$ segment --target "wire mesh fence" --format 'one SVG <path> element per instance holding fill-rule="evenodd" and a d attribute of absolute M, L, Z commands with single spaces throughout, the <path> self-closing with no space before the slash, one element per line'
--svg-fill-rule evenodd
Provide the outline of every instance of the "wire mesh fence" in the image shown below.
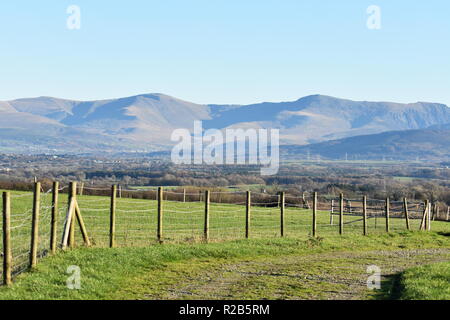
<path fill-rule="evenodd" d="M 50 248 L 50 239 L 52 211 L 54 207 L 52 201 L 52 189 L 44 193 L 38 192 L 37 199 L 34 193 L 28 192 L 14 192 L 10 195 L 9 200 L 10 204 L 8 209 L 10 216 L 9 238 L 11 251 L 11 273 L 13 277 L 21 273 L 29 267 L 31 262 L 32 224 L 33 219 L 34 203 L 39 202 L 39 227 L 36 231 L 38 241 L 36 243 L 36 257 L 43 257 L 49 254 Z M 5 237 L 1 245 L 3 259 L 5 258 L 4 245 Z M 4 198 L 2 200 L 3 214 L 5 214 Z M 3 225 L 3 218 L 0 223 L 5 235 Z M 55 215 L 59 215 L 62 211 L 55 211 Z"/>
<path fill-rule="evenodd" d="M 342 233 L 347 234 L 371 234 L 389 231 L 419 230 L 432 214 L 434 219 L 448 220 L 448 210 L 442 210 L 439 215 L 439 206 L 432 207 L 420 201 L 400 201 L 369 199 L 352 199 L 312 194 L 296 196 L 281 193 L 275 195 L 237 191 L 230 192 L 216 191 L 205 193 L 177 189 L 167 191 L 151 189 L 94 188 L 82 186 L 75 196 L 92 246 L 99 247 L 117 246 L 122 247 L 133 247 L 146 246 L 160 242 L 175 243 L 234 240 L 248 238 L 305 237 L 315 235 L 324 236 Z M 11 218 L 10 235 L 12 262 L 12 274 L 15 275 L 30 267 L 33 220 L 33 213 L 36 209 L 36 195 L 29 192 L 11 192 Z M 63 237 L 63 232 L 69 210 L 69 198 L 67 194 L 61 194 L 69 187 L 61 187 L 55 203 L 55 190 L 41 190 L 38 204 L 39 224 L 37 235 L 37 259 L 46 256 L 51 250 L 52 233 L 56 234 L 58 244 Z M 83 243 L 83 237 L 77 231 L 74 244 L 78 245 Z M 53 218 L 56 222 L 52 228 Z M 4 256 L 3 247 L 2 243 L 1 250 Z"/>

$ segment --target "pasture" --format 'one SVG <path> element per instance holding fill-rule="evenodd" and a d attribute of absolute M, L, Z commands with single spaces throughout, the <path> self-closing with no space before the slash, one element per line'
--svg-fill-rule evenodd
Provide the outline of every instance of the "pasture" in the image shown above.
<path fill-rule="evenodd" d="M 256 195 L 251 200 L 249 236 L 246 241 L 246 193 L 212 194 L 209 206 L 208 243 L 205 243 L 205 200 L 188 194 L 186 202 L 180 201 L 180 195 L 173 191 L 168 191 L 163 198 L 161 246 L 158 240 L 158 200 L 140 199 L 139 191 L 134 190 L 125 197 L 116 199 L 115 236 L 116 249 L 107 249 L 110 241 L 110 214 L 111 198 L 107 196 L 78 195 L 77 199 L 93 248 L 83 248 L 83 240 L 77 228 L 75 245 L 78 249 L 60 253 L 49 258 L 51 214 L 53 208 L 51 192 L 41 192 L 39 230 L 39 262 L 36 273 L 19 275 L 28 265 L 31 235 L 31 213 L 33 209 L 33 194 L 28 192 L 11 192 L 11 235 L 13 262 L 13 272 L 18 281 L 14 290 L 0 292 L 0 298 L 16 294 L 29 296 L 19 289 L 38 281 L 43 287 L 39 297 L 49 297 L 45 290 L 54 289 L 61 294 L 60 298 L 108 298 L 109 285 L 99 285 L 94 272 L 112 275 L 105 269 L 109 266 L 120 268 L 120 264 L 112 261 L 116 255 L 126 269 L 117 281 L 124 282 L 126 277 L 135 277 L 136 285 L 146 287 L 150 278 L 155 280 L 155 273 L 168 286 L 182 279 L 190 270 L 195 274 L 202 274 L 202 266 L 207 270 L 216 270 L 224 264 L 240 265 L 242 261 L 263 261 L 262 265 L 256 263 L 252 268 L 254 273 L 267 263 L 278 265 L 290 257 L 302 257 L 320 253 L 359 252 L 354 261 L 348 260 L 347 267 L 354 265 L 362 253 L 371 250 L 396 250 L 419 248 L 450 248 L 448 237 L 450 226 L 448 222 L 432 221 L 432 232 L 419 231 L 423 207 L 418 203 L 409 203 L 411 232 L 406 231 L 406 222 L 399 202 L 391 202 L 390 232 L 386 233 L 385 202 L 377 200 L 368 200 L 367 236 L 363 236 L 363 225 L 360 202 L 351 199 L 351 207 L 345 206 L 343 214 L 343 234 L 340 235 L 338 204 L 333 205 L 334 216 L 331 222 L 331 198 L 318 197 L 316 223 L 316 237 L 312 237 L 313 214 L 311 209 L 306 209 L 297 198 L 286 196 L 285 205 L 280 204 L 278 196 Z M 68 263 L 84 266 L 85 271 L 91 272 L 93 286 L 87 294 L 65 292 L 59 282 Z M 57 214 L 57 241 L 60 242 L 67 208 L 68 195 L 60 193 Z M 176 270 L 166 275 L 154 269 L 165 262 L 170 263 Z M 141 290 L 129 288 L 137 293 L 117 292 L 115 298 L 137 298 Z M 341 262 L 333 262 L 325 268 L 327 259 L 318 261 L 314 268 L 328 269 Z M 253 299 L 264 296 L 261 290 L 255 290 L 242 296 Z M 321 294 L 307 296 L 298 292 L 290 297 L 325 298 Z M 448 252 L 441 251 L 435 257 L 436 262 L 442 261 Z M 269 290 L 282 290 L 269 276 L 267 284 L 275 286 Z M 61 263 L 57 274 L 50 274 L 56 263 Z M 194 298 L 215 298 L 204 293 Z M 426 255 L 418 259 L 421 264 L 427 262 Z M 194 264 L 187 269 L 183 261 L 189 261 Z M 155 298 L 159 294 L 153 291 L 146 293 Z M 164 291 L 168 289 L 162 284 L 156 287 Z M 177 257 L 167 258 L 161 256 L 173 254 Z M 300 265 L 305 262 L 301 259 L 293 265 Z M 273 293 L 270 297 L 277 298 L 277 294 Z M 258 282 L 265 277 L 253 279 Z M 148 268 L 155 272 L 149 275 Z M 381 296 L 369 294 L 372 298 Z M 186 298 L 185 295 L 172 298 Z"/>

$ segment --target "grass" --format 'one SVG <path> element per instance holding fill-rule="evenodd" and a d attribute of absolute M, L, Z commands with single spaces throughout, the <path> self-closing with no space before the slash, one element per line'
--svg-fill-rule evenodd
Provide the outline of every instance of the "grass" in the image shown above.
<path fill-rule="evenodd" d="M 94 248 L 81 248 L 41 260 L 37 270 L 17 277 L 17 281 L 12 289 L 1 288 L 0 299 L 123 299 L 161 296 L 172 285 L 176 287 L 181 280 L 197 274 L 202 278 L 204 270 L 215 270 L 228 263 L 239 264 L 243 261 L 259 261 L 263 264 L 250 267 L 250 274 L 271 264 L 281 274 L 293 272 L 296 266 L 305 264 L 299 257 L 322 253 L 333 253 L 341 251 L 364 252 L 371 250 L 400 250 L 450 247 L 447 234 L 450 230 L 450 224 L 442 222 L 433 222 L 433 232 L 406 232 L 404 219 L 391 218 L 391 234 L 385 233 L 385 221 L 381 217 L 370 219 L 368 225 L 369 237 L 362 237 L 362 222 L 359 216 L 345 214 L 344 236 L 340 236 L 336 216 L 334 225 L 330 225 L 330 214 L 326 209 L 329 204 L 322 204 L 318 213 L 318 239 L 310 239 L 312 218 L 311 210 L 288 206 L 285 211 L 285 239 L 280 239 L 280 210 L 274 202 L 271 208 L 256 204 L 252 207 L 250 240 L 242 240 L 245 235 L 245 203 L 212 203 L 210 209 L 210 244 L 203 244 L 204 203 L 164 201 L 163 235 L 164 245 L 158 245 L 156 240 L 157 202 L 152 200 L 118 199 L 117 206 L 116 239 L 119 249 L 105 249 L 109 241 L 109 197 L 81 196 L 78 200 L 90 238 Z M 23 270 L 27 265 L 30 237 L 32 194 L 24 192 L 12 192 L 12 233 L 13 261 L 16 271 Z M 311 293 L 337 290 L 333 285 L 325 285 L 321 288 L 313 287 L 303 288 L 291 283 L 289 279 L 279 279 L 255 277 L 251 283 L 239 282 L 239 286 L 227 288 L 238 297 L 257 298 L 267 294 L 272 298 L 287 298 L 279 294 L 280 290 L 298 298 L 322 298 Z M 40 254 L 45 255 L 49 248 L 51 200 L 51 194 L 42 194 L 39 235 Z M 77 291 L 68 290 L 65 285 L 66 271 L 69 265 L 80 265 L 83 276 L 83 290 Z M 337 261 L 319 260 L 313 265 L 304 265 L 305 269 L 317 270 L 317 275 L 322 276 L 320 269 L 326 264 L 331 268 L 349 268 L 367 258 L 357 257 L 342 266 Z M 58 215 L 58 237 L 60 237 L 67 205 L 67 195 L 61 194 Z M 294 257 L 293 269 L 285 270 L 282 261 L 289 256 Z M 413 229 L 418 230 L 420 220 L 412 220 Z M 81 245 L 81 236 L 78 232 L 76 244 Z M 250 292 L 241 292 L 240 286 L 248 288 Z M 211 297 L 203 291 L 198 297 Z M 283 290 L 278 286 L 284 282 Z M 378 257 L 382 263 L 388 262 Z M 171 268 L 172 272 L 163 272 Z M 291 292 L 285 288 L 293 288 Z"/>
<path fill-rule="evenodd" d="M 145 246 L 156 243 L 157 217 L 157 201 L 123 198 L 117 200 L 116 227 L 116 244 L 123 247 Z M 204 217 L 204 202 L 190 202 L 164 201 L 163 238 L 165 243 L 199 242 L 203 241 Z M 31 229 L 32 194 L 24 192 L 12 192 L 12 234 L 13 256 L 16 270 L 20 271 L 26 266 L 30 240 Z M 219 203 L 210 203 L 210 241 L 223 241 L 245 238 L 245 199 L 241 198 L 235 204 Z M 79 196 L 78 200 L 92 244 L 97 247 L 106 247 L 109 243 L 109 219 L 110 198 L 101 196 Z M 251 238 L 275 238 L 280 236 L 280 212 L 275 198 L 269 205 L 259 204 L 256 198 L 251 215 Z M 312 214 L 310 210 L 288 205 L 285 211 L 285 236 L 306 239 L 311 233 Z M 51 194 L 43 193 L 41 197 L 41 207 L 39 235 L 39 254 L 45 254 L 49 248 L 51 208 Z M 334 225 L 330 225 L 329 204 L 324 203 L 319 206 L 317 229 L 320 236 L 336 235 L 339 231 L 336 216 Z M 345 232 L 356 235 L 363 233 L 361 217 L 345 214 Z M 61 235 L 67 206 L 67 194 L 60 194 L 58 216 L 58 239 Z M 383 217 L 369 219 L 368 226 L 369 233 L 383 233 L 385 229 Z M 405 231 L 405 219 L 391 219 L 391 231 Z M 413 229 L 418 230 L 420 220 L 412 220 Z M 224 200 L 227 195 L 213 195 L 219 200 Z M 82 243 L 81 235 L 77 233 L 77 242 Z M 167 196 L 175 196 L 168 192 Z"/>
<path fill-rule="evenodd" d="M 402 274 L 400 283 L 401 289 L 401 293 L 400 298 L 406 300 L 450 300 L 450 262 L 443 262 L 445 263 L 434 264 L 413 268 L 408 270 Z"/>
<path fill-rule="evenodd" d="M 129 199 L 117 199 L 117 213 L 116 234 L 118 246 L 144 246 L 156 241 L 157 215 L 157 202 L 151 200 Z M 165 242 L 175 242 L 198 241 L 203 238 L 204 218 L 204 202 L 188 202 L 164 201 L 163 233 Z M 242 239 L 245 234 L 245 200 L 241 199 L 236 204 L 216 203 L 210 203 L 210 236 L 213 241 L 219 241 L 237 239 Z M 108 242 L 110 198 L 106 197 L 94 196 L 81 196 L 78 200 L 84 219 L 92 241 L 96 246 L 106 246 Z M 280 233 L 280 211 L 275 200 L 268 206 L 254 204 L 251 217 L 251 237 L 256 238 L 278 237 Z M 13 225 L 22 236 L 19 242 L 26 242 L 28 236 L 31 219 L 32 197 L 31 193 L 14 192 L 12 200 L 12 219 Z M 311 232 L 312 215 L 310 210 L 288 205 L 285 211 L 285 228 L 287 236 L 305 238 L 309 236 Z M 319 206 L 318 221 L 318 235 L 330 235 L 338 233 L 337 216 L 334 225 L 330 225 L 330 215 L 328 211 L 329 204 L 324 203 Z M 43 243 L 48 243 L 49 227 L 51 204 L 51 194 L 42 194 L 40 233 Z M 345 214 L 345 231 L 356 235 L 362 233 L 362 224 L 361 217 Z M 382 233 L 385 229 L 385 223 L 380 210 L 378 218 L 369 219 L 368 228 L 370 233 Z M 61 232 L 67 204 L 67 195 L 60 195 L 59 208 L 59 233 Z M 391 222 L 392 231 L 400 231 L 405 230 L 405 220 L 393 218 Z M 412 220 L 413 229 L 418 230 L 420 220 Z M 378 210 L 383 207 L 380 204 Z"/>
<path fill-rule="evenodd" d="M 294 270 L 307 272 L 307 279 L 335 273 L 334 276 L 348 276 L 349 267 L 358 267 L 357 278 L 365 274 L 365 266 L 375 263 L 389 263 L 393 257 L 388 255 L 380 259 L 373 256 L 371 252 L 376 251 L 388 252 L 398 250 L 411 250 L 435 248 L 450 248 L 450 239 L 438 233 L 401 232 L 392 234 L 374 235 L 368 237 L 347 235 L 304 240 L 296 239 L 266 239 L 242 240 L 208 244 L 179 244 L 157 245 L 144 248 L 120 248 L 114 249 L 92 248 L 81 248 L 59 254 L 42 260 L 35 271 L 19 275 L 12 288 L 0 288 L 0 299 L 122 299 L 189 298 L 190 296 L 179 295 L 171 297 L 170 292 L 181 290 L 190 282 L 196 288 L 188 290 L 203 295 L 199 298 L 217 298 L 209 289 L 199 288 L 201 283 L 208 279 L 227 281 L 227 275 L 215 278 L 213 271 L 232 266 L 252 274 L 266 270 L 270 277 L 258 276 L 240 279 L 226 290 L 228 295 L 245 299 L 271 299 L 295 297 L 304 298 L 327 298 L 319 293 L 342 290 L 344 285 L 330 281 L 300 281 L 295 277 L 274 277 L 273 274 L 288 274 Z M 70 290 L 66 288 L 67 268 L 73 264 L 81 268 L 82 290 Z M 377 294 L 364 291 L 364 298 L 377 298 Z M 313 257 L 325 255 L 326 259 L 318 260 Z M 337 254 L 338 260 L 329 260 Z M 315 261 L 314 265 L 301 265 Z M 268 270 L 268 266 L 279 266 Z M 254 267 L 247 265 L 253 263 Z"/>

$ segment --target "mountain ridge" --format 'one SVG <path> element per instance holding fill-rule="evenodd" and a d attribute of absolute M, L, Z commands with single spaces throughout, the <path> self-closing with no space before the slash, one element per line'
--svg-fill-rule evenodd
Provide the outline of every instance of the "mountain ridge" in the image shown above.
<path fill-rule="evenodd" d="M 450 159 L 450 124 L 447 129 L 437 129 L 432 126 L 428 128 L 415 130 L 392 131 L 369 135 L 363 135 L 313 144 L 305 146 L 283 146 L 282 149 L 285 156 L 293 155 L 299 157 L 314 159 L 318 156 L 322 159 L 343 160 L 380 160 L 384 159 L 403 160 L 414 160 L 418 159 L 435 160 L 446 160 Z"/>
<path fill-rule="evenodd" d="M 116 143 L 118 148 L 142 150 L 168 148 L 174 143 L 170 141 L 171 134 L 175 129 L 182 128 L 192 130 L 194 121 L 199 120 L 203 121 L 204 129 L 225 129 L 230 127 L 280 129 L 281 143 L 287 145 L 303 145 L 367 134 L 374 134 L 396 130 L 423 129 L 432 126 L 441 126 L 450 123 L 450 109 L 445 104 L 424 102 L 408 103 L 357 101 L 316 94 L 300 98 L 294 101 L 276 102 L 264 102 L 246 105 L 197 104 L 159 93 L 149 93 L 121 98 L 86 101 L 63 99 L 45 96 L 36 98 L 26 98 L 0 102 L 0 129 L 12 129 L 6 138 L 11 142 L 15 139 L 21 140 L 20 131 L 27 132 L 39 129 L 41 136 L 48 127 L 48 139 L 53 138 L 58 146 L 62 145 L 57 139 L 64 139 L 66 132 L 71 132 L 72 143 L 86 144 L 84 133 L 97 138 L 100 145 L 106 140 L 113 145 Z M 49 145 L 43 144 L 42 148 L 53 148 Z M 31 145 L 37 141 L 28 141 Z"/>

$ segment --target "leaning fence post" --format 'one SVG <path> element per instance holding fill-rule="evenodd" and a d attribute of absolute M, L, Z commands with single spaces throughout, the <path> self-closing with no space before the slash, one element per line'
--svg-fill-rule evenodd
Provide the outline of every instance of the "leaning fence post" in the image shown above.
<path fill-rule="evenodd" d="M 278 195 L 279 202 L 280 214 L 280 231 L 281 237 L 284 237 L 285 235 L 285 194 L 286 193 L 282 192 Z"/>
<path fill-rule="evenodd" d="M 76 203 L 75 201 L 70 201 L 67 212 L 65 220 L 63 233 L 62 237 L 61 248 L 64 250 L 66 250 L 68 244 L 71 224 L 73 220 L 72 221 L 72 216 L 75 215 L 75 211 Z"/>
<path fill-rule="evenodd" d="M 367 220 L 367 196 L 364 196 L 363 199 L 363 234 L 365 237 L 368 233 Z"/>
<path fill-rule="evenodd" d="M 204 227 L 204 238 L 205 242 L 208 242 L 209 240 L 209 224 L 210 218 L 209 214 L 210 208 L 210 192 L 211 191 L 207 190 L 205 192 L 205 208 Z"/>
<path fill-rule="evenodd" d="M 247 239 L 250 237 L 250 228 L 251 210 L 251 192 L 249 191 L 247 191 L 246 206 L 246 222 L 245 231 L 245 235 Z"/>
<path fill-rule="evenodd" d="M 405 217 L 406 221 L 407 230 L 410 230 L 410 225 L 409 214 L 407 198 L 405 197 L 403 200 L 403 204 Z"/>
<path fill-rule="evenodd" d="M 30 267 L 35 268 L 37 264 L 37 258 L 38 244 L 39 238 L 38 240 L 39 230 L 39 222 L 40 200 L 41 185 L 38 181 L 34 186 L 33 208 L 32 219 L 31 241 L 30 246 Z"/>
<path fill-rule="evenodd" d="M 69 247 L 72 248 L 75 246 L 75 214 L 73 214 L 71 219 L 69 233 Z M 69 208 L 72 201 L 76 201 L 77 187 L 77 182 L 71 182 L 69 188 L 68 204 Z"/>
<path fill-rule="evenodd" d="M 50 241 L 50 249 L 52 254 L 55 254 L 57 248 L 56 244 L 58 216 L 58 212 L 59 208 L 58 209 L 59 201 L 59 182 L 56 181 L 53 183 L 52 198 L 51 222 Z"/>
<path fill-rule="evenodd" d="M 11 277 L 12 265 L 12 259 L 11 238 L 11 233 L 10 216 L 11 212 L 10 197 L 10 192 L 4 192 L 3 195 L 3 279 L 4 285 L 10 286 L 12 283 Z"/>
<path fill-rule="evenodd" d="M 385 209 L 386 227 L 386 232 L 389 233 L 390 231 L 390 198 L 388 197 L 386 198 Z"/>
<path fill-rule="evenodd" d="M 313 237 L 316 237 L 317 229 L 317 192 L 314 192 L 313 197 L 313 214 L 312 229 L 312 233 Z"/>
<path fill-rule="evenodd" d="M 339 212 L 340 216 L 339 225 L 339 232 L 341 236 L 343 234 L 344 220 L 344 196 L 342 192 L 340 195 L 340 205 Z"/>
<path fill-rule="evenodd" d="M 117 185 L 113 185 L 111 189 L 111 193 L 110 214 L 110 248 L 114 248 L 115 246 L 115 235 L 116 215 L 116 209 L 117 189 Z"/>
<path fill-rule="evenodd" d="M 423 215 L 420 226 L 420 230 L 425 230 L 427 222 L 427 215 L 429 207 L 429 200 L 426 200 L 424 204 L 424 210 Z"/>
<path fill-rule="evenodd" d="M 77 202 L 75 202 L 75 210 L 74 212 L 78 221 L 81 231 L 82 235 L 85 245 L 89 247 L 91 245 L 84 222 L 83 217 L 82 219 L 81 211 Z"/>
<path fill-rule="evenodd" d="M 157 220 L 157 238 L 160 243 L 162 243 L 163 233 L 163 189 L 164 188 L 160 187 L 158 189 L 158 215 Z"/>

